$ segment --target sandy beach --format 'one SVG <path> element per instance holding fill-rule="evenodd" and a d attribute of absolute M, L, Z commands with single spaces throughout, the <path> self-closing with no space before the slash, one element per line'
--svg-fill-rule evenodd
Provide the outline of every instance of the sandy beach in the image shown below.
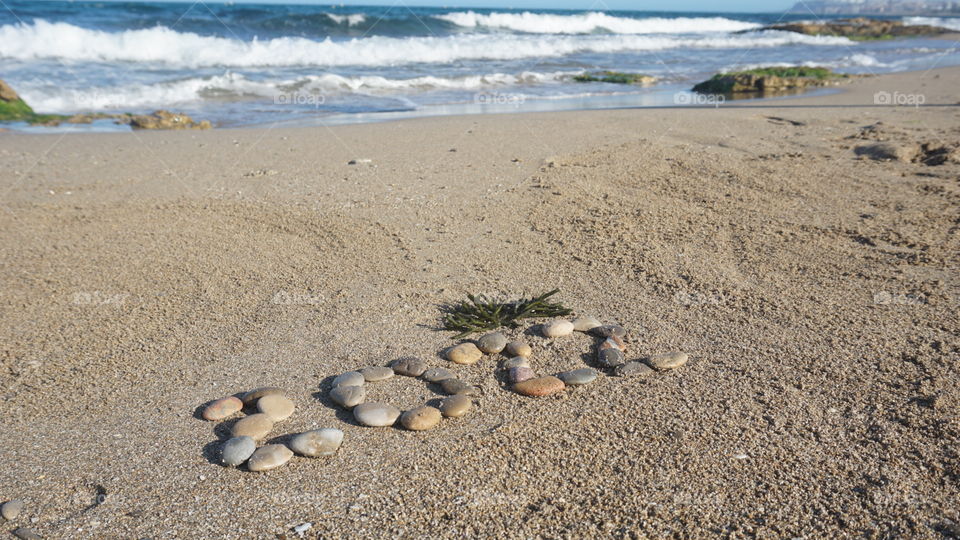
<path fill-rule="evenodd" d="M 337 127 L 42 135 L 0 133 L 0 337 L 1 439 L 0 499 L 24 499 L 23 515 L 3 528 L 31 527 L 47 538 L 298 538 L 292 528 L 309 522 L 305 537 L 705 538 L 939 538 L 960 536 L 960 405 L 958 283 L 960 207 L 960 68 L 863 78 L 826 95 L 747 103 L 720 109 L 667 108 L 445 117 Z M 511 392 L 492 355 L 471 366 L 455 366 L 441 356 L 453 334 L 439 330 L 440 306 L 475 292 L 515 299 L 555 288 L 565 306 L 630 330 L 628 359 L 679 349 L 691 355 L 685 367 L 641 379 L 603 375 L 591 384 L 540 399 Z M 333 375 L 414 355 L 483 389 L 471 413 L 426 432 L 360 426 L 328 398 Z M 219 448 L 233 422 L 204 422 L 198 413 L 209 401 L 262 386 L 281 386 L 298 408 L 267 440 L 326 426 L 344 430 L 344 444 L 333 458 L 296 458 L 280 469 L 261 474 L 219 465 Z M 506 332 L 531 344 L 533 369 L 544 375 L 593 364 L 596 339 L 581 333 L 558 339 L 542 338 L 532 322 Z M 367 396 L 407 409 L 442 396 L 436 386 L 396 376 L 369 388 Z M 925 107 L 875 106 L 876 93 L 923 97 Z M 862 147 L 885 143 L 905 159 L 873 160 Z"/>

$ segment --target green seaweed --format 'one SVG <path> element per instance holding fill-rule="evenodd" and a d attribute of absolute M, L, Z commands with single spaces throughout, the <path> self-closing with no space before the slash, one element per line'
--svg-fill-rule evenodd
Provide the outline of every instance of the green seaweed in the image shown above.
<path fill-rule="evenodd" d="M 568 315 L 573 311 L 558 303 L 551 303 L 546 300 L 558 293 L 559 288 L 535 297 L 511 302 L 496 302 L 483 295 L 476 296 L 471 294 L 467 295 L 468 301 L 462 301 L 456 304 L 446 305 L 443 309 L 446 313 L 442 321 L 444 330 L 460 332 L 452 339 L 458 339 L 477 332 L 493 330 L 505 326 L 516 326 L 518 319 L 544 317 L 556 317 Z"/>
<path fill-rule="evenodd" d="M 573 80 L 577 82 L 598 82 L 620 84 L 643 84 L 652 80 L 651 76 L 639 73 L 630 73 L 611 71 L 602 71 L 594 73 L 586 73 L 574 76 Z"/>
<path fill-rule="evenodd" d="M 55 122 L 59 122 L 69 117 L 68 116 L 48 114 L 38 114 L 23 100 L 19 98 L 12 101 L 0 100 L 0 122 L 26 122 L 30 124 L 46 124 Z"/>
<path fill-rule="evenodd" d="M 819 81 L 846 77 L 846 75 L 836 73 L 827 68 L 799 66 L 772 66 L 734 72 L 717 73 L 710 79 L 694 86 L 693 91 L 701 93 L 722 94 L 729 94 L 735 91 L 736 86 L 739 82 L 736 78 L 745 76 L 766 77 L 793 78 L 813 79 Z"/>

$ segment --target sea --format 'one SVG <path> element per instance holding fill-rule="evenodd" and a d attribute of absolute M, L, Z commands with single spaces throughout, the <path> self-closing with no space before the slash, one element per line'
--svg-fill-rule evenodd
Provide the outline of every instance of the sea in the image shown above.
<path fill-rule="evenodd" d="M 960 64 L 960 45 L 954 41 L 931 38 L 859 42 L 837 37 L 819 37 L 760 29 L 767 24 L 812 18 L 778 13 L 747 14 L 632 11 L 585 11 L 411 7 L 401 3 L 389 6 L 297 5 L 234 3 L 80 2 L 3 0 L 0 10 L 0 75 L 39 113 L 180 111 L 222 127 L 339 124 L 433 115 L 628 107 L 698 105 L 700 97 L 689 92 L 692 85 L 720 71 L 775 65 L 824 66 L 850 74 L 878 74 Z M 644 73 L 657 77 L 657 84 L 645 86 L 575 81 L 576 75 L 603 70 Z M 899 18 L 909 24 L 935 24 L 960 30 L 960 18 L 912 18 Z M 88 126 L 62 126 L 56 129 L 85 130 L 129 129 L 105 120 Z"/>

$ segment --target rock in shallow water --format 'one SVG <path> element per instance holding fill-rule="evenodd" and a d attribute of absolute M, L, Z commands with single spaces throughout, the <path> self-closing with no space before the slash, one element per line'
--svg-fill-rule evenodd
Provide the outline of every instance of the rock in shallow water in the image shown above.
<path fill-rule="evenodd" d="M 428 382 L 437 383 L 447 379 L 453 378 L 454 376 L 452 372 L 444 368 L 432 368 L 425 371 L 421 376 L 422 379 Z"/>
<path fill-rule="evenodd" d="M 365 382 L 364 376 L 360 372 L 352 371 L 339 375 L 333 379 L 332 384 L 333 388 L 344 386 L 363 386 Z"/>
<path fill-rule="evenodd" d="M 558 378 L 567 386 L 576 386 L 588 384 L 594 381 L 598 376 L 597 371 L 591 368 L 582 368 L 565 372 L 558 374 Z"/>
<path fill-rule="evenodd" d="M 559 392 L 563 390 L 565 386 L 562 380 L 554 376 L 547 376 L 527 380 L 516 384 L 513 387 L 516 392 L 531 397 L 537 397 L 544 396 Z"/>
<path fill-rule="evenodd" d="M 287 419 L 292 415 L 295 409 L 295 405 L 292 400 L 282 395 L 275 395 L 262 396 L 257 402 L 257 407 L 260 412 L 269 416 L 272 421 L 277 422 Z"/>
<path fill-rule="evenodd" d="M 505 347 L 507 343 L 506 337 L 501 332 L 494 332 L 483 336 L 477 340 L 477 348 L 484 353 L 489 354 L 496 354 L 501 352 Z"/>
<path fill-rule="evenodd" d="M 257 449 L 249 459 L 246 465 L 250 471 L 261 472 L 277 468 L 288 462 L 293 455 L 292 451 L 284 445 L 280 444 L 269 444 Z"/>
<path fill-rule="evenodd" d="M 470 365 L 474 364 L 482 358 L 483 354 L 479 348 L 474 343 L 462 343 L 449 349 L 446 355 L 449 360 L 457 364 L 464 365 Z"/>
<path fill-rule="evenodd" d="M 392 368 L 383 366 L 374 366 L 365 368 L 359 371 L 367 382 L 379 382 L 393 377 L 395 373 Z"/>
<path fill-rule="evenodd" d="M 588 332 L 602 325 L 600 321 L 591 316 L 581 316 L 573 321 L 574 331 Z"/>
<path fill-rule="evenodd" d="M 444 392 L 450 395 L 462 394 L 470 396 L 474 396 L 479 395 L 480 392 L 478 388 L 458 379 L 448 379 L 441 382 L 441 387 Z"/>
<path fill-rule="evenodd" d="M 310 457 L 329 456 L 335 454 L 342 443 L 344 435 L 343 431 L 333 428 L 325 428 L 305 432 L 297 435 L 292 438 L 289 443 L 289 448 L 299 455 Z"/>
<path fill-rule="evenodd" d="M 240 436 L 231 438 L 225 442 L 221 450 L 221 462 L 226 465 L 231 466 L 238 466 L 247 460 L 256 451 L 256 444 L 253 438 L 246 436 Z"/>
<path fill-rule="evenodd" d="M 231 432 L 233 437 L 248 436 L 256 440 L 262 440 L 269 432 L 273 426 L 273 422 L 269 415 L 262 413 L 258 413 L 250 415 L 239 420 L 233 425 Z"/>
<path fill-rule="evenodd" d="M 528 358 L 521 356 L 517 356 L 503 362 L 502 367 L 505 370 L 509 370 L 516 367 L 531 367 Z"/>
<path fill-rule="evenodd" d="M 404 412 L 400 418 L 401 424 L 407 429 L 417 431 L 429 430 L 436 426 L 442 418 L 441 411 L 436 408 L 424 405 Z"/>
<path fill-rule="evenodd" d="M 532 348 L 527 343 L 520 341 L 515 341 L 508 343 L 505 349 L 508 355 L 512 357 L 523 356 L 521 357 L 529 358 L 532 354 Z"/>
<path fill-rule="evenodd" d="M 688 355 L 683 352 L 676 351 L 666 353 L 651 355 L 646 359 L 647 363 L 656 369 L 661 371 L 675 369 L 685 364 L 688 360 Z"/>
<path fill-rule="evenodd" d="M 276 387 L 262 387 L 247 392 L 240 397 L 241 400 L 245 406 L 250 406 L 256 403 L 257 400 L 267 395 L 278 394 L 284 394 L 283 389 Z"/>
<path fill-rule="evenodd" d="M 463 394 L 456 394 L 443 399 L 440 404 L 439 408 L 444 417 L 463 417 L 472 407 L 472 400 L 467 396 Z"/>
<path fill-rule="evenodd" d="M 574 325 L 570 321 L 562 320 L 555 320 L 544 324 L 541 328 L 542 333 L 545 337 L 552 338 L 560 337 L 572 334 L 574 330 Z"/>
<path fill-rule="evenodd" d="M 631 361 L 619 366 L 615 370 L 615 374 L 619 376 L 628 377 L 645 377 L 653 374 L 654 372 L 649 366 L 642 362 L 638 361 Z"/>
<path fill-rule="evenodd" d="M 384 427 L 393 425 L 401 413 L 399 409 L 391 405 L 373 402 L 357 405 L 353 410 L 354 418 L 360 423 L 366 426 L 373 427 Z"/>
<path fill-rule="evenodd" d="M 603 367 L 608 368 L 613 368 L 622 365 L 626 362 L 623 352 L 621 350 L 614 348 L 609 348 L 605 349 L 601 349 L 598 354 L 598 364 Z"/>
<path fill-rule="evenodd" d="M 358 386 L 340 386 L 331 390 L 330 395 L 330 399 L 343 408 L 350 409 L 363 402 L 365 398 L 365 388 Z"/>
<path fill-rule="evenodd" d="M 423 360 L 412 357 L 408 357 L 395 360 L 390 365 L 394 372 L 398 375 L 413 377 L 420 377 L 427 369 L 427 365 Z"/>
<path fill-rule="evenodd" d="M 535 372 L 529 367 L 518 366 L 520 367 L 514 367 L 509 370 L 508 377 L 509 381 L 514 384 L 537 377 L 536 376 Z"/>
<path fill-rule="evenodd" d="M 229 396 L 217 400 L 209 404 L 203 411 L 202 416 L 205 420 L 218 421 L 225 419 L 242 410 L 243 406 L 243 402 L 238 398 L 233 396 Z"/>
<path fill-rule="evenodd" d="M 17 518 L 23 510 L 24 502 L 18 499 L 14 499 L 4 503 L 0 508 L 0 515 L 6 520 L 11 521 Z"/>

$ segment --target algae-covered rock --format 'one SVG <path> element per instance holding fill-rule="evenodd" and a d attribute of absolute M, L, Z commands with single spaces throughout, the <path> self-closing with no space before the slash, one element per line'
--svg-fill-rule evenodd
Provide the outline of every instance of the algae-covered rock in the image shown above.
<path fill-rule="evenodd" d="M 637 73 L 628 73 L 612 71 L 599 71 L 601 72 L 586 73 L 575 76 L 573 80 L 577 82 L 599 82 L 621 84 L 648 85 L 655 82 L 656 78 L 649 75 Z"/>
<path fill-rule="evenodd" d="M 814 67 L 771 67 L 753 69 L 744 71 L 716 74 L 710 79 L 694 86 L 693 91 L 706 94 L 772 93 L 833 84 L 848 77 L 847 75 L 835 73 L 826 68 Z"/>
<path fill-rule="evenodd" d="M 187 115 L 182 113 L 175 113 L 164 110 L 159 110 L 147 115 L 134 115 L 129 117 L 129 124 L 136 129 L 149 129 L 153 130 L 162 129 L 171 129 L 175 130 L 186 129 L 210 129 L 212 126 L 210 122 L 206 120 L 197 122 Z"/>
<path fill-rule="evenodd" d="M 764 30 L 778 30 L 794 32 L 809 35 L 845 37 L 854 40 L 877 40 L 924 36 L 934 36 L 952 32 L 950 29 L 926 25 L 907 25 L 900 21 L 872 19 L 863 17 L 848 19 L 842 19 L 830 21 L 806 21 L 774 24 L 761 29 Z"/>

